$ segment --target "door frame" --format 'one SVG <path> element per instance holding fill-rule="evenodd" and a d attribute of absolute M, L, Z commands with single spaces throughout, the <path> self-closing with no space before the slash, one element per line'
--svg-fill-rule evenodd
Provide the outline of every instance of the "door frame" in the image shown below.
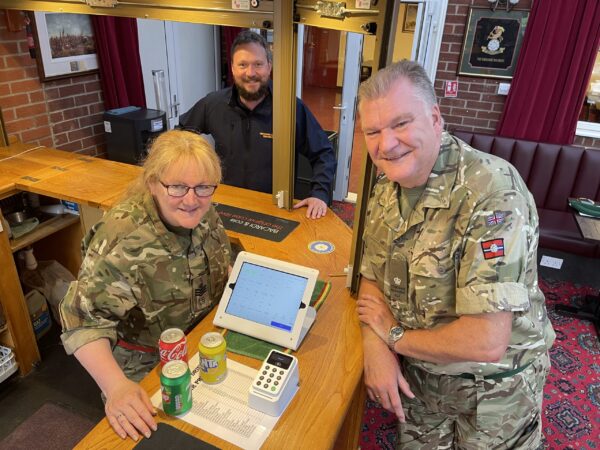
<path fill-rule="evenodd" d="M 362 62 L 362 51 L 364 36 L 358 33 L 347 32 L 344 62 L 344 69 L 341 104 L 337 107 L 340 111 L 337 158 L 338 162 L 333 195 L 333 200 L 340 201 L 349 200 L 348 195 L 349 180 L 354 138 L 358 91 Z M 355 202 L 355 194 L 353 197 Z"/>
<path fill-rule="evenodd" d="M 347 32 L 344 65 L 344 80 L 342 88 L 342 103 L 338 106 L 340 113 L 336 176 L 333 194 L 333 200 L 340 201 L 356 201 L 356 193 L 348 193 L 351 157 L 353 149 L 354 125 L 356 118 L 357 96 L 360 79 L 360 69 L 362 62 L 362 48 L 364 36 L 360 34 Z M 448 0 L 394 0 L 392 22 L 397 24 L 399 20 L 399 9 L 401 3 L 418 3 L 417 24 L 411 54 L 411 59 L 416 60 L 422 64 L 434 84 L 441 46 Z M 303 52 L 305 25 L 299 24 L 297 31 L 298 35 L 296 53 L 296 95 L 301 98 L 302 94 Z M 388 42 L 387 65 L 392 62 L 394 40 L 396 27 L 392 27 Z M 352 34 L 361 38 L 349 38 Z M 347 63 L 352 60 L 352 64 Z"/>

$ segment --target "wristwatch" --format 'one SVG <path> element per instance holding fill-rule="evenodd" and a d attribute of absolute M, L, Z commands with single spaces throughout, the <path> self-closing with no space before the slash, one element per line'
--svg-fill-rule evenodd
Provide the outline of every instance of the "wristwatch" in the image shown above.
<path fill-rule="evenodd" d="M 387 342 L 388 345 L 391 350 L 394 350 L 395 343 L 402 338 L 405 332 L 405 328 L 398 324 L 396 324 L 391 327 L 388 333 Z"/>

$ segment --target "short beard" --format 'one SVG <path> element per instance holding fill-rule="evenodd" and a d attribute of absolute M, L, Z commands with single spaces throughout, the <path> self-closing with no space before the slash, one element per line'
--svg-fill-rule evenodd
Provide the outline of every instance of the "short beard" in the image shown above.
<path fill-rule="evenodd" d="M 255 92 L 251 92 L 244 89 L 243 85 L 236 83 L 236 86 L 239 96 L 245 100 L 250 101 L 256 101 L 261 99 L 267 95 L 268 91 L 268 83 L 261 83 L 259 89 Z"/>

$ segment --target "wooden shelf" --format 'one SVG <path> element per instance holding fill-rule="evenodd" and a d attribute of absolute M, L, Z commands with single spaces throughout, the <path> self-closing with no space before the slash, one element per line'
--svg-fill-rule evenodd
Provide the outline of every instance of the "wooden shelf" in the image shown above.
<path fill-rule="evenodd" d="M 79 215 L 67 214 L 62 214 L 41 223 L 32 231 L 19 238 L 10 240 L 11 251 L 14 253 L 33 244 L 34 243 L 54 233 L 80 221 Z"/>

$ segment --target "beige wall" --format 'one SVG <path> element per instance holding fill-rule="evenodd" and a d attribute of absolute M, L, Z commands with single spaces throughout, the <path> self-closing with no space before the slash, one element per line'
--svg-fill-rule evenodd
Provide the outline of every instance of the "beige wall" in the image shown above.
<path fill-rule="evenodd" d="M 393 55 L 392 57 L 394 62 L 404 59 L 410 59 L 412 50 L 414 32 L 402 32 L 402 23 L 406 7 L 405 3 L 400 5 L 398 16 L 398 21 L 396 25 L 395 38 L 394 42 Z"/>
<path fill-rule="evenodd" d="M 392 58 L 394 62 L 403 59 L 410 59 L 413 44 L 414 32 L 402 32 L 402 19 L 404 18 L 405 4 L 400 4 L 398 15 L 399 19 L 396 27 L 393 54 Z M 374 58 L 376 40 L 375 36 L 365 35 L 363 42 L 363 48 L 362 55 L 363 65 L 372 66 Z M 345 53 L 346 37 L 346 33 L 342 31 L 340 40 L 338 73 L 337 82 L 337 86 L 341 88 L 343 81 L 343 73 Z"/>

